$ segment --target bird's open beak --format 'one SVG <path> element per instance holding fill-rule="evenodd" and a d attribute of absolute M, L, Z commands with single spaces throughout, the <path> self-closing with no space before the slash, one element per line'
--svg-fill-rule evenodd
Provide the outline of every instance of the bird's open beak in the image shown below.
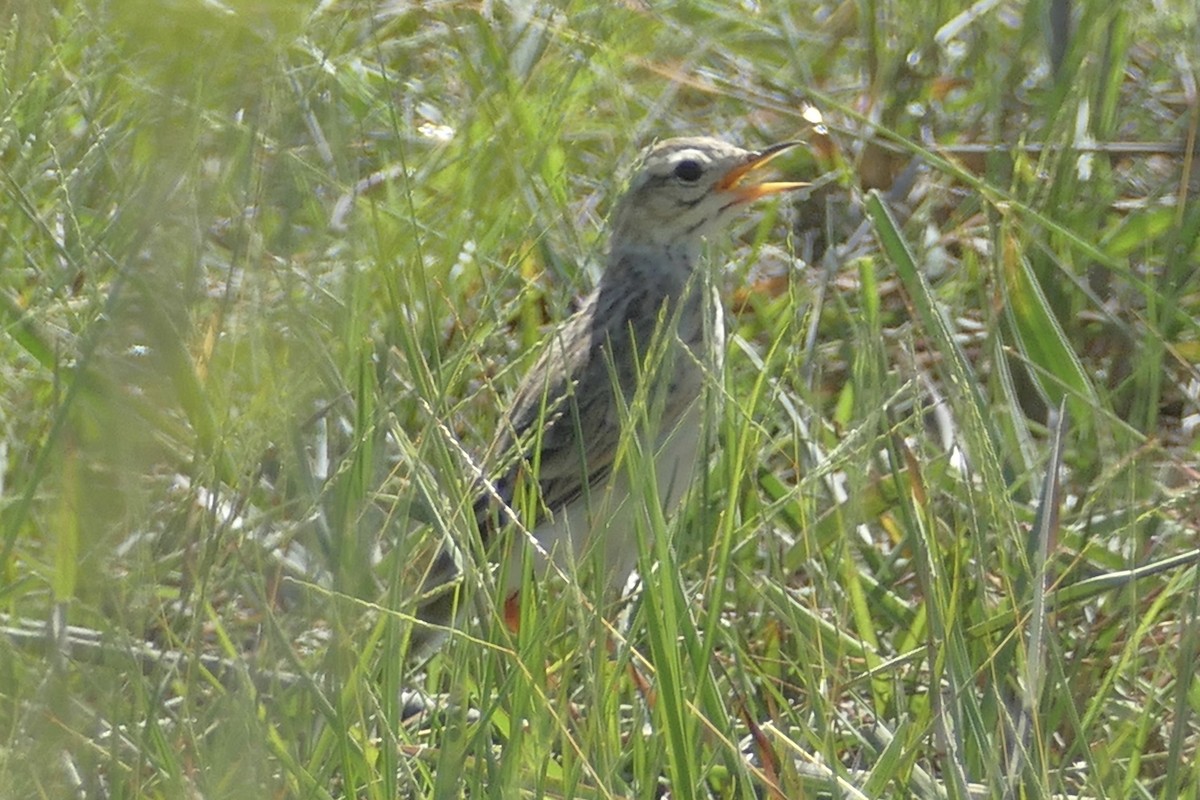
<path fill-rule="evenodd" d="M 795 189 L 804 188 L 810 184 L 802 182 L 768 182 L 742 185 L 742 181 L 752 172 L 768 163 L 781 153 L 802 143 L 796 141 L 788 141 L 767 148 L 757 153 L 747 161 L 730 169 L 728 173 L 716 184 L 717 191 L 727 192 L 736 196 L 738 202 L 750 202 L 765 196 Z"/>

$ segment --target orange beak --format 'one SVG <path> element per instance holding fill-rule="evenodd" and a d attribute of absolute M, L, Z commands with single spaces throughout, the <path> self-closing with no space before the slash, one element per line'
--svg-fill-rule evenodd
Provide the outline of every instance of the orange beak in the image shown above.
<path fill-rule="evenodd" d="M 747 161 L 730 169 L 728 173 L 716 184 L 716 191 L 732 193 L 738 202 L 747 203 L 772 194 L 807 187 L 809 183 L 799 182 L 770 182 L 742 185 L 742 180 L 752 172 L 768 163 L 781 153 L 802 143 L 796 141 L 788 141 L 767 148 L 755 154 Z"/>

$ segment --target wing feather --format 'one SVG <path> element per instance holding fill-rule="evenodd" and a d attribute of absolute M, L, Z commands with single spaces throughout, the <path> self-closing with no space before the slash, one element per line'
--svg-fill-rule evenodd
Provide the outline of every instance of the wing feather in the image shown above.
<path fill-rule="evenodd" d="M 651 342 L 664 303 L 671 297 L 648 281 L 639 286 L 618 287 L 605 283 L 585 299 L 583 307 L 550 337 L 546 350 L 519 387 L 488 452 L 490 457 L 499 467 L 492 481 L 493 491 L 483 489 L 474 507 L 485 546 L 503 521 L 496 497 L 510 505 L 523 474 L 536 474 L 540 504 L 533 523 L 581 498 L 588 486 L 596 486 L 610 474 L 620 441 L 622 415 L 616 400 L 616 386 L 627 404 L 636 392 L 640 350 Z"/>

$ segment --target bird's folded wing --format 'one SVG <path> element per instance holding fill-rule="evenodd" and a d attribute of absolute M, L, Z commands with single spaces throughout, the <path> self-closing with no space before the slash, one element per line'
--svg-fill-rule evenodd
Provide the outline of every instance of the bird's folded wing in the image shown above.
<path fill-rule="evenodd" d="M 509 520 L 499 501 L 511 506 L 523 476 L 528 477 L 536 469 L 539 507 L 523 517 L 534 524 L 581 496 L 585 486 L 603 479 L 611 468 L 620 434 L 619 420 L 614 410 L 612 381 L 600 355 L 591 348 L 595 295 L 586 300 L 583 308 L 552 335 L 544 353 L 517 390 L 509 411 L 503 417 L 487 458 L 499 468 L 489 487 L 484 487 L 474 507 L 478 524 L 486 546 L 495 530 Z"/>
<path fill-rule="evenodd" d="M 597 488 L 612 470 L 620 444 L 624 411 L 616 401 L 618 385 L 624 406 L 630 404 L 637 389 L 642 351 L 654 339 L 664 298 L 653 286 L 640 286 L 614 291 L 606 286 L 588 296 L 580 310 L 552 335 L 544 353 L 518 389 L 489 452 L 491 462 L 500 465 L 490 488 L 483 488 L 474 509 L 486 545 L 497 526 L 501 528 L 510 517 L 498 506 L 498 499 L 511 506 L 522 477 L 536 473 L 539 505 L 531 518 L 534 524 L 584 496 L 589 488 Z M 661 421 L 668 427 L 676 422 L 668 412 Z"/>

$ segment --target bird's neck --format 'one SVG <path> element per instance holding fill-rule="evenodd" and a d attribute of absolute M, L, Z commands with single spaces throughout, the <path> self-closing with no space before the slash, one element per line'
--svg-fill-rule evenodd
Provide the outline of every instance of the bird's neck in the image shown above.
<path fill-rule="evenodd" d="M 682 294 L 688 285 L 694 283 L 693 274 L 700 262 L 700 243 L 698 239 L 682 241 L 672 245 L 655 244 L 623 243 L 610 249 L 607 267 L 602 280 L 606 282 L 612 281 L 631 282 L 660 288 L 664 295 L 675 296 Z"/>

